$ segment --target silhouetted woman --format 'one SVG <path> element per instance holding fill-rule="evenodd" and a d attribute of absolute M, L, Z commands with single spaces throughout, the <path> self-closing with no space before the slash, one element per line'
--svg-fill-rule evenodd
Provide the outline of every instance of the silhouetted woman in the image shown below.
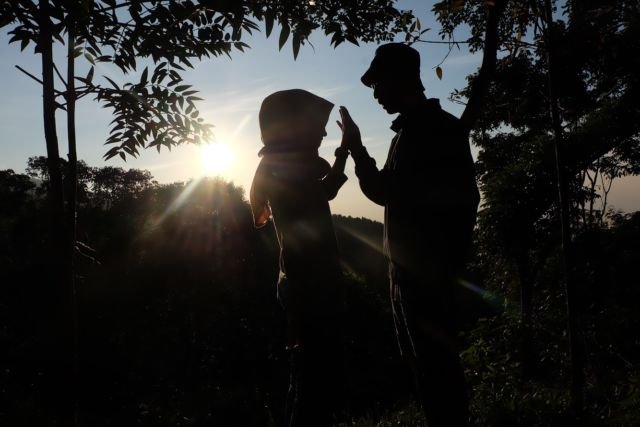
<path fill-rule="evenodd" d="M 260 227 L 273 220 L 280 247 L 280 272 L 277 287 L 277 296 L 285 311 L 288 325 L 287 338 L 291 361 L 291 374 L 285 414 L 285 426 L 299 426 L 328 425 L 340 404 L 342 368 L 340 322 L 343 305 L 342 273 L 329 204 L 346 180 L 344 169 L 348 151 L 343 147 L 338 148 L 333 166 L 319 156 L 318 149 L 326 133 L 325 128 L 334 104 L 305 90 L 293 89 L 274 93 L 265 98 L 261 106 L 259 117 L 263 147 L 258 154 L 262 157 L 252 184 L 250 196 L 255 226 Z"/>

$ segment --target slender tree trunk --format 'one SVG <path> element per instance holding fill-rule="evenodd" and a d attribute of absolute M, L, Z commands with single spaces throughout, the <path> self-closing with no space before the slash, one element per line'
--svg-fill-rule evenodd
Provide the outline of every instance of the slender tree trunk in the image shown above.
<path fill-rule="evenodd" d="M 522 249 L 516 256 L 516 261 L 521 289 L 520 288 L 522 333 L 522 349 L 523 377 L 526 379 L 531 377 L 534 365 L 533 344 L 532 328 L 533 316 L 533 281 L 527 251 Z"/>
<path fill-rule="evenodd" d="M 470 94 L 464 111 L 461 116 L 461 122 L 467 134 L 472 130 L 475 123 L 480 114 L 482 105 L 495 71 L 497 59 L 496 57 L 498 46 L 498 24 L 502 13 L 508 0 L 496 0 L 492 6 L 488 6 L 488 11 L 485 32 L 485 37 L 482 63 L 477 76 L 473 81 Z"/>
<path fill-rule="evenodd" d="M 581 416 L 583 409 L 584 367 L 584 353 L 582 345 L 582 336 L 578 316 L 578 303 L 577 292 L 573 267 L 570 216 L 569 189 L 566 164 L 564 158 L 564 151 L 563 136 L 555 77 L 555 70 L 554 33 L 551 0 L 545 0 L 545 13 L 547 33 L 546 37 L 548 66 L 549 93 L 556 159 L 556 168 L 560 209 L 562 252 L 562 271 L 565 286 L 566 304 L 568 323 L 568 332 L 570 343 L 571 373 L 571 397 L 572 409 L 577 417 Z"/>
<path fill-rule="evenodd" d="M 55 118 L 56 109 L 52 44 L 53 46 L 52 26 L 49 16 L 49 6 L 47 0 L 40 0 L 40 6 L 41 18 L 39 47 L 41 51 L 42 65 L 43 111 L 45 141 L 47 150 L 49 181 L 49 198 L 51 205 L 55 243 L 61 244 L 64 240 L 64 232 L 61 226 L 64 222 L 64 206 L 63 185 Z"/>
<path fill-rule="evenodd" d="M 72 376 L 71 381 L 74 416 L 74 425 L 78 425 L 78 392 L 79 368 L 78 364 L 79 354 L 79 344 L 78 311 L 75 278 L 75 264 L 74 259 L 76 243 L 77 191 L 77 160 L 75 114 L 76 101 L 75 78 L 75 29 L 73 25 L 74 17 L 70 14 L 69 18 L 67 52 L 67 89 L 66 93 L 67 109 L 68 159 L 68 202 L 67 206 L 68 242 L 66 255 L 71 269 L 69 279 L 69 293 L 72 322 Z"/>
<path fill-rule="evenodd" d="M 49 364 L 46 374 L 44 394 L 47 416 L 55 419 L 54 424 L 63 426 L 72 425 L 70 398 L 71 394 L 68 382 L 70 375 L 72 340 L 69 292 L 71 289 L 72 269 L 67 249 L 69 244 L 66 229 L 64 202 L 63 183 L 55 117 L 57 106 L 55 96 L 53 48 L 53 29 L 49 0 L 39 0 L 40 17 L 40 35 L 38 44 L 42 62 L 43 111 L 44 132 L 47 150 L 49 177 L 49 187 L 48 196 L 51 204 L 52 234 L 51 253 L 48 260 L 48 265 L 52 298 L 50 303 L 51 311 L 50 331 L 45 349 Z"/>

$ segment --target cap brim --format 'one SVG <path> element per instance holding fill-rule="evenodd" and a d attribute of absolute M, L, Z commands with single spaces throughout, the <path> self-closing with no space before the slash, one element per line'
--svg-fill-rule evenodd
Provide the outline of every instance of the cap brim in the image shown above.
<path fill-rule="evenodd" d="M 360 80 L 365 86 L 370 87 L 374 84 L 375 80 L 375 73 L 371 66 L 362 76 Z"/>

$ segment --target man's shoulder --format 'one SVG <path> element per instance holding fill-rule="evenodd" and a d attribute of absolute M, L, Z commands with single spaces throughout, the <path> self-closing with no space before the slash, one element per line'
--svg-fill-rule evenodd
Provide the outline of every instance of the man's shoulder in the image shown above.
<path fill-rule="evenodd" d="M 435 98 L 428 98 L 420 108 L 415 110 L 414 113 L 410 114 L 407 121 L 413 126 L 423 127 L 426 126 L 459 126 L 460 121 L 457 117 L 442 108 L 439 99 Z"/>
<path fill-rule="evenodd" d="M 460 125 L 460 119 L 451 113 L 442 108 L 440 104 L 439 100 L 436 99 L 437 103 L 437 107 L 430 108 L 425 111 L 426 114 L 431 115 L 433 121 L 440 125 L 447 126 L 456 126 Z"/>
<path fill-rule="evenodd" d="M 427 133 L 432 135 L 441 133 L 446 134 L 455 133 L 462 130 L 462 124 L 459 118 L 438 106 L 438 108 L 425 108 L 409 122 L 410 132 Z"/>

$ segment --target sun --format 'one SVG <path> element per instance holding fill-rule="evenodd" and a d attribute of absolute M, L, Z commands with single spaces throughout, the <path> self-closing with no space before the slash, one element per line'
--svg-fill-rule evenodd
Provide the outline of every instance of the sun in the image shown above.
<path fill-rule="evenodd" d="M 207 175 L 219 175 L 228 170 L 232 165 L 234 158 L 233 152 L 227 144 L 220 142 L 205 144 L 200 147 L 200 153 L 203 171 Z"/>

